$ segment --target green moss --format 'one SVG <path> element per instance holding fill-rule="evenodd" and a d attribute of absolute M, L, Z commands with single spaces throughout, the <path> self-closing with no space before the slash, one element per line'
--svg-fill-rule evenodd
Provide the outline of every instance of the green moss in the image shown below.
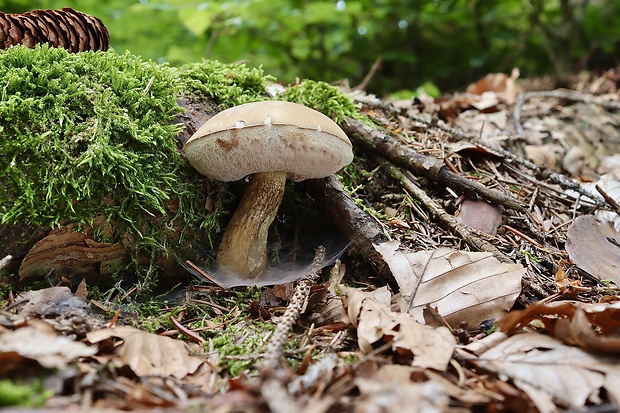
<path fill-rule="evenodd" d="M 336 123 L 341 124 L 345 123 L 347 118 L 351 118 L 363 121 L 368 120 L 359 111 L 352 98 L 342 93 L 338 88 L 321 81 L 306 80 L 289 88 L 279 96 L 279 99 L 293 102 L 305 105 L 318 111 L 333 119 Z"/>
<path fill-rule="evenodd" d="M 223 330 L 210 331 L 207 336 L 208 340 L 204 345 L 211 346 L 220 353 L 221 363 L 223 367 L 227 368 L 232 376 L 236 376 L 244 370 L 250 368 L 259 360 L 253 357 L 262 352 L 266 343 L 265 338 L 276 329 L 274 324 L 255 321 L 242 316 L 231 320 L 225 320 L 226 316 L 222 318 L 222 324 L 226 326 Z"/>
<path fill-rule="evenodd" d="M 4 380 L 0 380 L 0 406 L 28 406 L 30 407 L 42 405 L 46 399 L 52 396 L 52 392 L 45 389 L 43 383 L 39 380 L 35 380 L 28 384 L 16 382 L 6 379 Z"/>
<path fill-rule="evenodd" d="M 113 237 L 106 237 L 107 228 L 101 228 L 94 234 L 101 241 L 119 241 L 122 234 L 127 233 L 136 239 L 136 250 L 152 255 L 166 249 L 167 235 L 175 230 L 175 225 L 199 226 L 202 220 L 203 190 L 192 180 L 193 172 L 177 151 L 175 139 L 181 128 L 172 122 L 181 111 L 175 100 L 181 91 L 176 70 L 149 62 L 129 54 L 119 55 L 112 51 L 71 54 L 62 49 L 42 46 L 33 49 L 14 47 L 0 53 L 0 83 L 2 87 L 0 106 L 0 224 L 24 223 L 37 227 L 56 227 L 66 223 L 92 224 L 94 217 L 104 215 L 114 228 Z"/>
<path fill-rule="evenodd" d="M 200 63 L 194 63 L 186 65 L 180 70 L 180 76 L 185 89 L 191 93 L 200 96 L 207 96 L 214 99 L 222 110 L 241 104 L 268 99 L 266 88 L 268 82 L 274 80 L 273 76 L 265 76 L 261 68 L 249 68 L 244 64 L 226 64 L 216 61 L 204 60 Z"/>

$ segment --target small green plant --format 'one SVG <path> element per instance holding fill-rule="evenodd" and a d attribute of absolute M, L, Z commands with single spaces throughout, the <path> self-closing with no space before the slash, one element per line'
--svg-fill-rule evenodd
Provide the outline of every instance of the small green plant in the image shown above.
<path fill-rule="evenodd" d="M 531 260 L 537 263 L 541 262 L 540 261 L 540 259 L 532 254 L 531 252 L 527 251 L 522 251 L 521 253 L 526 257 Z"/>

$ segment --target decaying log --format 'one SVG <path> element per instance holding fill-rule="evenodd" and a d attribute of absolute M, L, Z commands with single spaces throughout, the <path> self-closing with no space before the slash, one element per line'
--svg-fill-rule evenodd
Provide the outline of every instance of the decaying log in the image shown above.
<path fill-rule="evenodd" d="M 353 245 L 361 250 L 375 268 L 379 275 L 393 279 L 388 266 L 379 253 L 375 250 L 374 246 L 389 241 L 389 236 L 382 226 L 376 219 L 356 205 L 353 200 L 346 192 L 342 184 L 337 176 L 333 175 L 327 178 L 307 181 L 312 196 L 318 203 L 340 232 L 351 241 Z"/>

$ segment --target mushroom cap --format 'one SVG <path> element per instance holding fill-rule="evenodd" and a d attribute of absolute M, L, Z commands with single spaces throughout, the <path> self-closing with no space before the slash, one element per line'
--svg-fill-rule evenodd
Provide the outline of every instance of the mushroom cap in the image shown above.
<path fill-rule="evenodd" d="M 212 179 L 223 181 L 233 181 L 241 179 L 250 174 L 265 172 L 286 172 L 290 178 L 296 181 L 326 177 L 336 172 L 351 162 L 353 158 L 351 142 L 339 126 L 328 117 L 319 112 L 302 105 L 281 101 L 263 101 L 245 104 L 228 109 L 215 115 L 196 131 L 184 146 L 184 152 L 191 165 L 202 174 Z"/>

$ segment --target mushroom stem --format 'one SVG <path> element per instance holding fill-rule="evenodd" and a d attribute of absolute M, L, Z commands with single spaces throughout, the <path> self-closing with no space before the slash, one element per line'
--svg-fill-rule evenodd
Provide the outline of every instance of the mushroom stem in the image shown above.
<path fill-rule="evenodd" d="M 287 174 L 286 172 L 264 172 L 255 175 L 247 188 L 239 205 L 225 231 L 217 258 L 218 265 L 237 274 L 248 278 L 256 276 L 266 268 L 267 262 L 267 237 L 269 227 L 274 220 L 283 197 Z"/>

